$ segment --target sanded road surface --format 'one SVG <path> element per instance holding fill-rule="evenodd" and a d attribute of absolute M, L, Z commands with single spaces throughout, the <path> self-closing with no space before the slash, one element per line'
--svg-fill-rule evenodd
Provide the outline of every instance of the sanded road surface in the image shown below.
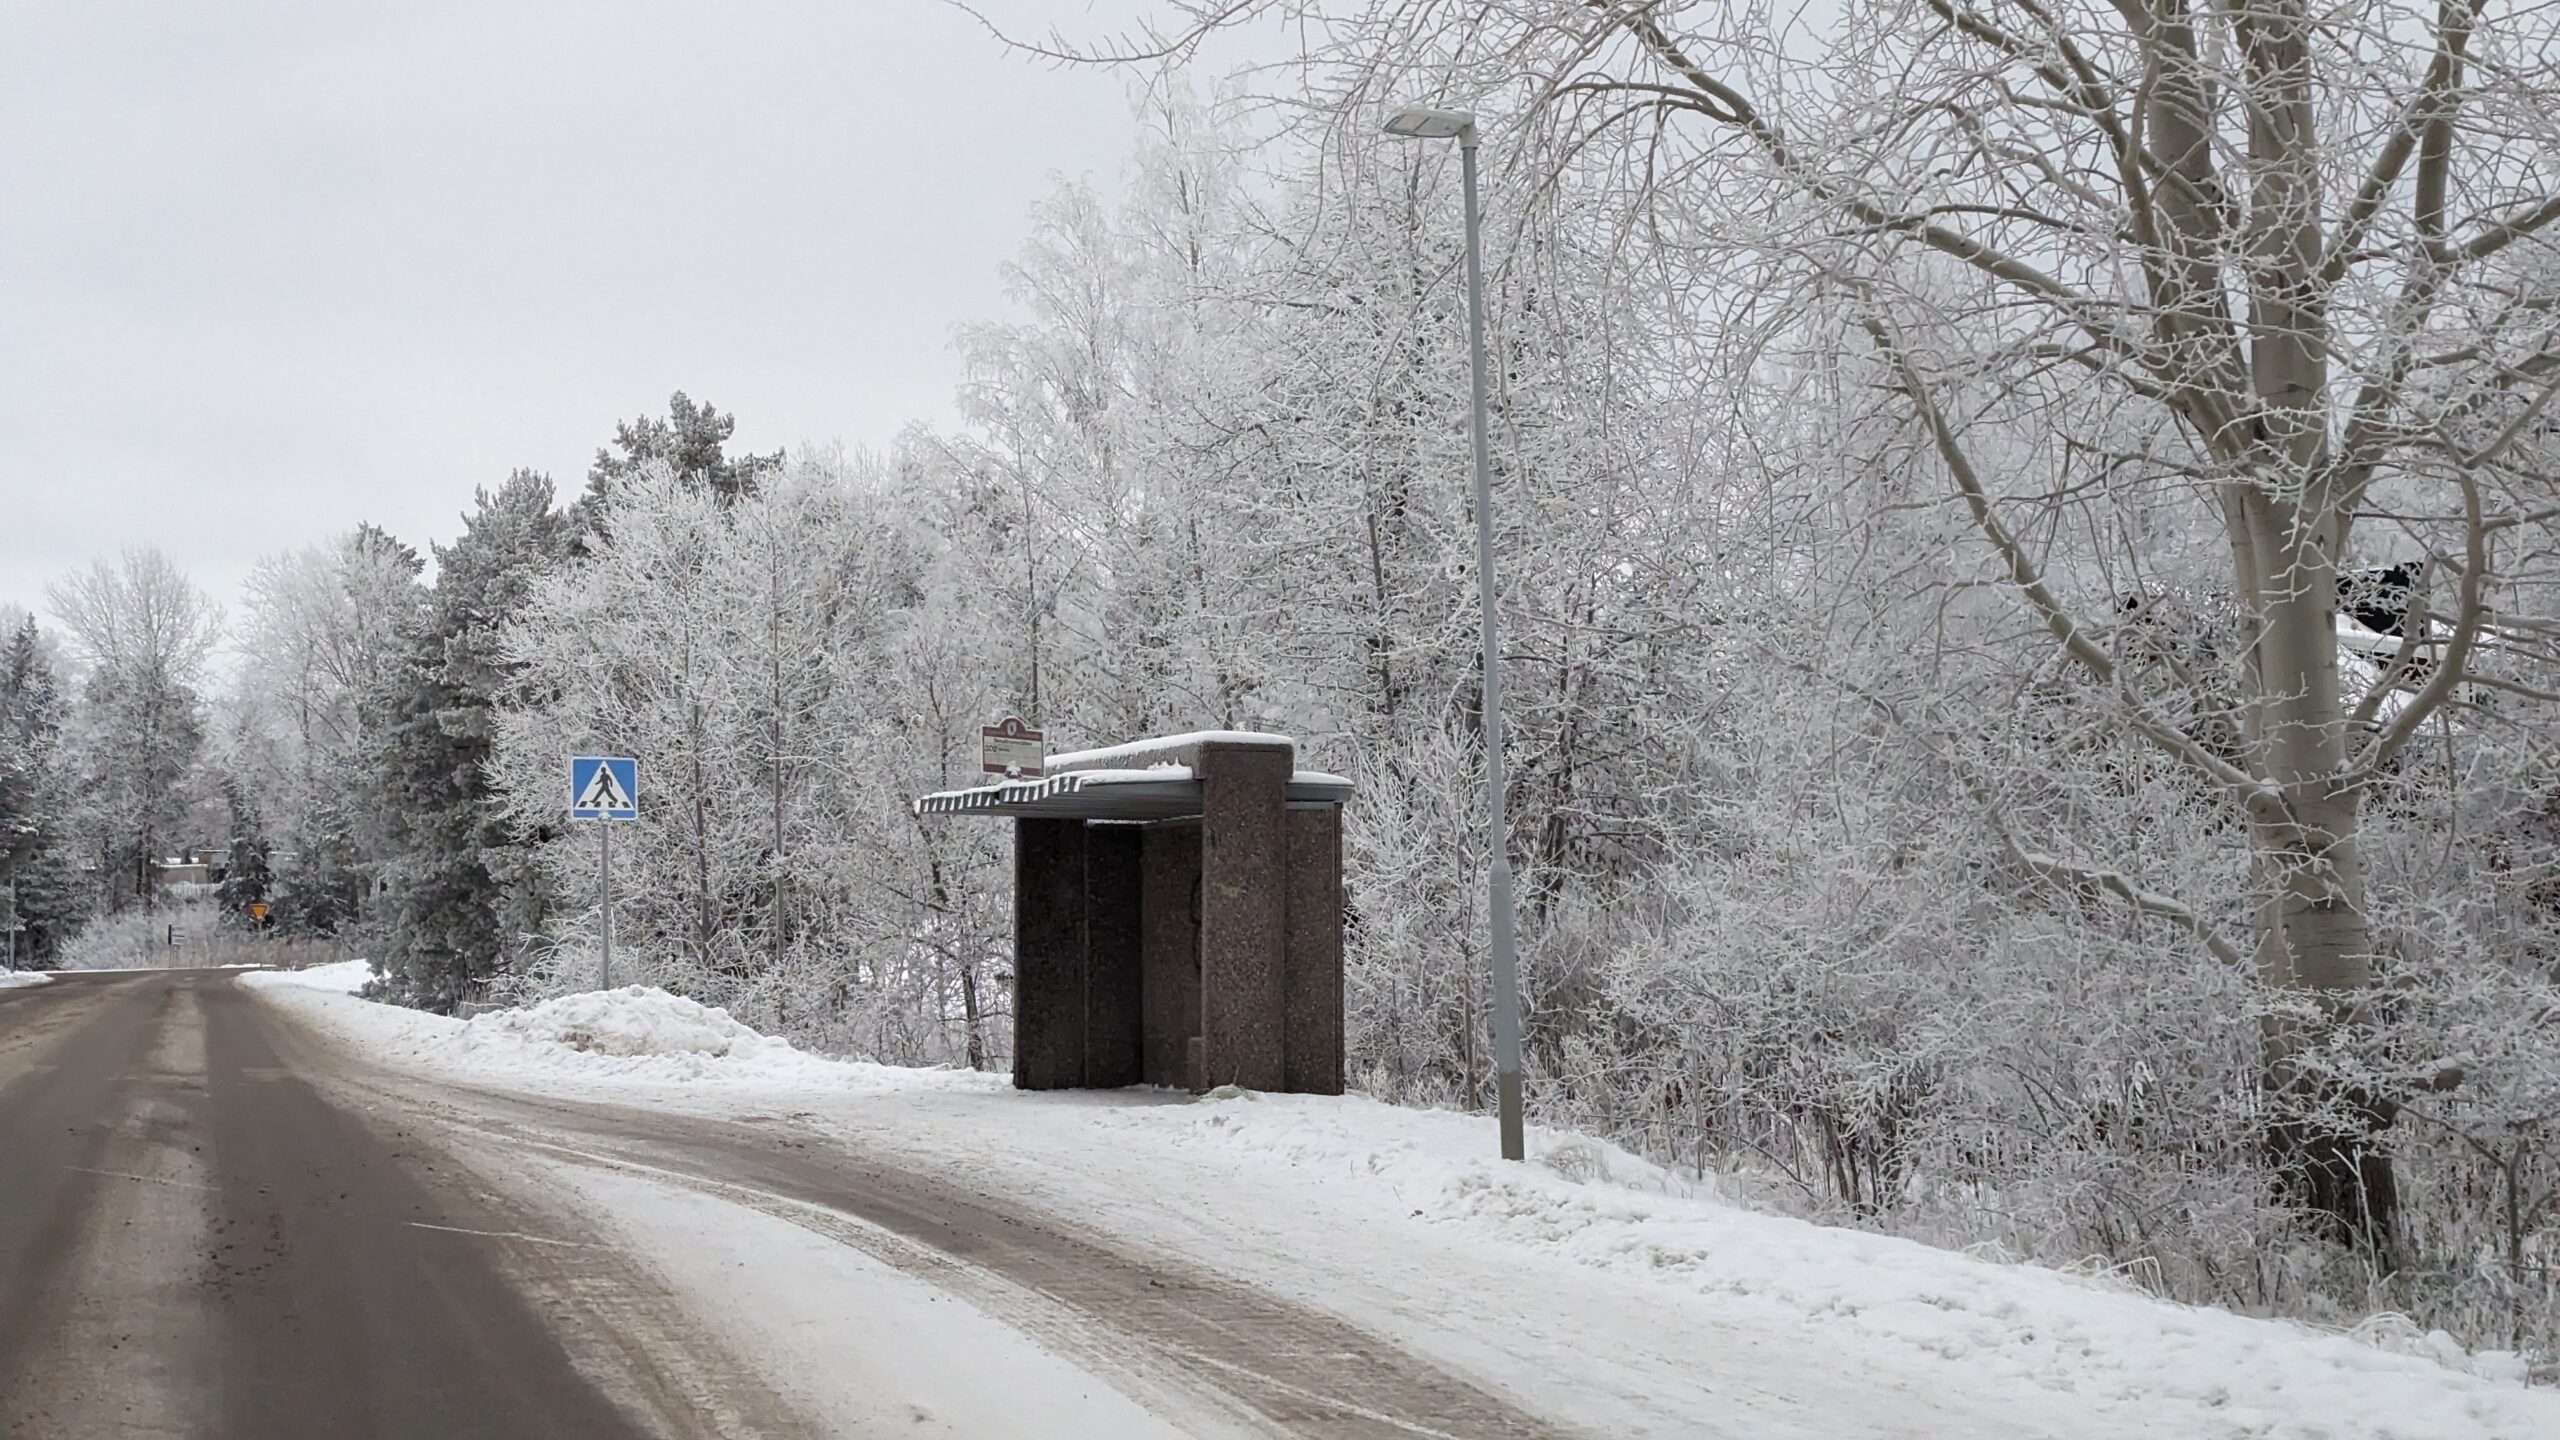
<path fill-rule="evenodd" d="M 1132 1253 L 1063 1219 L 830 1149 L 786 1125 L 712 1121 L 436 1086 L 370 1069 L 214 970 L 61 976 L 51 985 L 0 992 L 0 1440 L 165 1436 L 260 1440 L 330 1437 L 804 1436 L 924 1432 L 814 1421 L 679 1290 L 628 1237 L 525 1178 L 545 1165 L 685 1191 L 722 1214 L 780 1219 L 971 1307 L 1139 1401 L 1174 1433 L 1503 1437 L 1557 1433 L 1481 1390 L 1335 1318 L 1160 1255 Z"/>
<path fill-rule="evenodd" d="M 0 1125 L 0 1434 L 15 1440 L 100 1436 L 640 1436 L 648 1433 L 568 1364 L 561 1344 L 483 1248 L 430 1243 L 439 1231 L 509 1230 L 512 1219 L 433 1162 L 327 1103 L 282 1064 L 267 1033 L 277 1020 L 221 971 L 67 976 L 46 987 L 1 992 Z"/>

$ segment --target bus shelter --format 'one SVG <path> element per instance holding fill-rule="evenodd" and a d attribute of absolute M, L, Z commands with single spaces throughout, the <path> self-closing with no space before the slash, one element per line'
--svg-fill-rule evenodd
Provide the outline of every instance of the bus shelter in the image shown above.
<path fill-rule="evenodd" d="M 1146 1083 L 1201 1091 L 1224 1085 L 1279 1092 L 1338 1094 L 1343 1091 L 1343 899 L 1340 814 L 1353 789 L 1342 777 L 1296 769 L 1294 741 L 1284 735 L 1201 731 L 1049 758 L 1041 777 L 927 795 L 915 804 L 920 815 L 1009 819 L 1015 830 L 1014 1083 L 1022 1089 L 1104 1088 Z"/>

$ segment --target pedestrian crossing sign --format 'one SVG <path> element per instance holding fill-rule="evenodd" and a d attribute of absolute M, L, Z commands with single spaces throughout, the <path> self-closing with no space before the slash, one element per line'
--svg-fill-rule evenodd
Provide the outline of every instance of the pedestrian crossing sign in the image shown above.
<path fill-rule="evenodd" d="M 637 759 L 629 757 L 577 756 L 570 759 L 571 819 L 636 820 L 640 814 L 637 803 Z"/>

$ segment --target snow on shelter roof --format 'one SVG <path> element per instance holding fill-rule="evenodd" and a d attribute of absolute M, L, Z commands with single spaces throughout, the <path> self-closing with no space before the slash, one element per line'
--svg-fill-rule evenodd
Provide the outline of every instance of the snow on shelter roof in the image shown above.
<path fill-rule="evenodd" d="M 919 799 L 914 808 L 919 815 L 954 815 L 1136 821 L 1196 818 L 1203 812 L 1202 785 L 1188 765 L 1163 764 L 1143 769 L 1089 769 L 932 794 Z M 1285 803 L 1294 808 L 1343 805 L 1353 796 L 1353 786 L 1346 778 L 1321 772 L 1296 771 L 1283 789 Z"/>
<path fill-rule="evenodd" d="M 1194 767 L 1204 748 L 1227 747 L 1280 750 L 1294 758 L 1295 740 L 1285 735 L 1262 732 L 1211 730 L 1156 737 L 1121 745 L 1053 755 L 1046 761 L 1044 778 L 1008 781 L 927 795 L 914 804 L 916 814 L 1140 821 L 1194 818 L 1203 814 L 1202 786 Z M 1344 777 L 1294 769 L 1284 789 L 1285 803 L 1294 808 L 1343 805 L 1352 797 L 1354 787 Z"/>
<path fill-rule="evenodd" d="M 1295 740 L 1287 735 L 1264 732 L 1209 730 L 1149 738 L 1119 745 L 1053 755 L 1047 760 L 1045 770 L 1052 775 L 1067 771 L 1129 770 L 1147 767 L 1187 766 L 1196 760 L 1202 745 L 1223 745 L 1280 748 L 1295 752 Z"/>

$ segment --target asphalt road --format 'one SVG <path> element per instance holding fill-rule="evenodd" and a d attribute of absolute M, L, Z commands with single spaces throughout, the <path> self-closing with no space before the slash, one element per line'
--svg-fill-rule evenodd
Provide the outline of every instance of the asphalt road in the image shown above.
<path fill-rule="evenodd" d="M 929 1283 L 1130 1390 L 1196 1393 L 1230 1432 L 1331 1436 L 1522 1436 L 1552 1433 L 1489 1395 L 1324 1313 L 1163 1256 L 1133 1253 L 1060 1217 L 878 1164 L 794 1130 L 788 1120 L 712 1121 L 418 1084 L 341 1053 L 215 970 L 69 976 L 0 994 L 0 1440 L 165 1436 L 266 1440 L 433 1437 L 822 1436 L 750 1359 L 731 1353 L 645 1255 L 625 1254 L 615 1233 L 523 1183 L 529 1162 L 616 1171 L 781 1218 Z"/>
<path fill-rule="evenodd" d="M 436 1243 L 424 1227 L 503 1232 L 516 1222 L 421 1151 L 331 1105 L 282 1062 L 272 1032 L 280 1022 L 221 971 L 65 977 L 48 986 L 0 993 L 0 1211 L 0 1433 L 19 1440 L 98 1436 L 626 1437 L 647 1434 L 570 1365 L 560 1343 L 486 1248 Z"/>

